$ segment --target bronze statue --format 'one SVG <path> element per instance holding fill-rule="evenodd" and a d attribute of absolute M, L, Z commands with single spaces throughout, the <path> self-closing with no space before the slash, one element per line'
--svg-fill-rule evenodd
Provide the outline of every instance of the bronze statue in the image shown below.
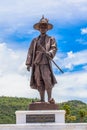
<path fill-rule="evenodd" d="M 27 70 L 30 71 L 30 67 L 32 67 L 32 71 L 30 83 L 31 88 L 36 89 L 39 91 L 40 95 L 40 101 L 43 102 L 46 100 L 44 98 L 45 92 L 46 89 L 48 97 L 48 102 L 52 102 L 50 101 L 53 100 L 51 96 L 52 96 L 52 89 L 53 87 L 57 82 L 53 73 L 51 65 L 51 61 L 54 57 L 56 53 L 57 49 L 56 43 L 55 39 L 51 36 L 49 36 L 45 33 L 49 30 L 53 28 L 53 25 L 48 22 L 48 19 L 47 19 L 43 17 L 42 17 L 38 23 L 37 23 L 33 26 L 34 28 L 35 29 L 40 31 L 40 35 L 36 38 L 33 39 L 30 46 L 28 51 L 26 63 L 27 67 Z"/>

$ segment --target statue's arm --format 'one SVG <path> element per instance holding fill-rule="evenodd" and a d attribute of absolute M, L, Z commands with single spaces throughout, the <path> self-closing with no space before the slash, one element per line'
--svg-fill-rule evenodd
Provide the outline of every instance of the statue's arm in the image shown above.
<path fill-rule="evenodd" d="M 27 67 L 31 67 L 32 66 L 32 62 L 33 52 L 33 44 L 34 40 L 33 39 L 28 50 L 26 62 L 25 65 L 26 63 Z"/>
<path fill-rule="evenodd" d="M 55 55 L 57 51 L 57 46 L 55 38 L 51 37 L 50 42 L 50 48 L 49 53 L 52 58 L 54 58 Z"/>

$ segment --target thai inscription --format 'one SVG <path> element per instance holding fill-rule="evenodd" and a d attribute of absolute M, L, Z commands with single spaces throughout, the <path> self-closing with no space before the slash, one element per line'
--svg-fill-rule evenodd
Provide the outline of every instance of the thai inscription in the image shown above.
<path fill-rule="evenodd" d="M 47 122 L 45 123 L 50 122 L 55 122 L 55 115 L 53 114 L 37 114 L 39 115 L 36 114 L 34 115 L 26 115 L 26 123 L 43 123 Z"/>

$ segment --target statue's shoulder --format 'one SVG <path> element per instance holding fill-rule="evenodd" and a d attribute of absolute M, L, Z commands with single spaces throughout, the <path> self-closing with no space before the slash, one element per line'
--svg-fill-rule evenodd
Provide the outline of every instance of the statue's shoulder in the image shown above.
<path fill-rule="evenodd" d="M 56 39 L 52 36 L 49 36 L 47 35 L 48 38 L 52 40 Z"/>
<path fill-rule="evenodd" d="M 38 37 L 34 37 L 36 38 L 33 38 L 31 43 L 34 44 L 38 39 Z"/>
<path fill-rule="evenodd" d="M 33 39 L 35 41 L 37 41 L 38 40 L 40 36 L 38 36 Z"/>
<path fill-rule="evenodd" d="M 36 41 L 37 39 L 37 37 L 35 37 L 35 39 L 34 37 L 32 41 Z"/>

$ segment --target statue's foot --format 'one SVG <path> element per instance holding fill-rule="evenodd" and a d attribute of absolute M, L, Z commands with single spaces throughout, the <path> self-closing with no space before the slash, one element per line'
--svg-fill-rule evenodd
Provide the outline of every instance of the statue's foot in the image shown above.
<path fill-rule="evenodd" d="M 32 102 L 33 103 L 39 102 L 37 103 L 41 102 L 45 102 L 45 100 L 39 100 L 35 102 L 33 99 Z"/>
<path fill-rule="evenodd" d="M 52 97 L 48 102 L 51 104 L 55 104 L 55 101 Z"/>
<path fill-rule="evenodd" d="M 36 101 L 38 102 L 45 102 L 45 100 L 41 99 L 41 100 Z"/>
<path fill-rule="evenodd" d="M 40 100 L 40 102 L 45 102 L 45 100 Z"/>

